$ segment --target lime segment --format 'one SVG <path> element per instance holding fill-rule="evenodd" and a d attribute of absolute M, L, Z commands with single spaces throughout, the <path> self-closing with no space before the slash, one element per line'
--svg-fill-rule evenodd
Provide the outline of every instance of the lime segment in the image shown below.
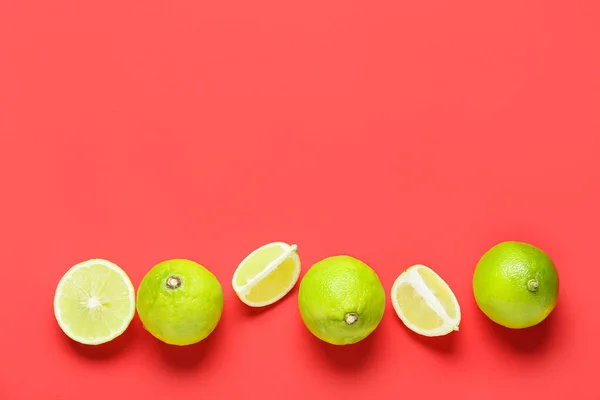
<path fill-rule="evenodd" d="M 453 292 L 444 280 L 429 267 L 422 265 L 414 265 L 403 272 L 394 282 L 391 293 L 392 304 L 399 318 L 410 330 L 425 336 L 442 336 L 457 330 L 460 323 L 461 316 L 459 304 Z"/>
<path fill-rule="evenodd" d="M 232 278 L 232 285 L 235 292 L 242 302 L 253 307 L 263 307 L 274 303 L 286 295 L 296 284 L 300 274 L 301 266 L 296 245 L 291 245 L 281 242 L 273 242 L 260 247 L 252 252 L 239 264 Z"/>

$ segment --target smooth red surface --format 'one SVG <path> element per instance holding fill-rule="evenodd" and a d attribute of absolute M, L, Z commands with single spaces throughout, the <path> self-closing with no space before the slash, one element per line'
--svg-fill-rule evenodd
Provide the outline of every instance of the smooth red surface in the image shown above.
<path fill-rule="evenodd" d="M 600 328 L 597 309 L 600 143 L 600 4 L 595 0 L 316 1 L 242 0 L 207 1 L 0 1 L 0 252 L 2 271 L 0 349 L 0 399 L 40 399 L 392 399 L 531 399 L 600 399 L 597 383 Z M 299 244 L 304 272 L 322 257 L 344 253 L 363 259 L 377 271 L 388 293 L 395 276 L 412 264 L 425 263 L 440 273 L 455 291 L 464 312 L 460 332 L 441 339 L 422 339 L 407 331 L 389 305 L 378 331 L 358 346 L 335 348 L 315 340 L 302 325 L 296 305 L 296 290 L 272 308 L 252 312 L 235 297 L 229 282 L 236 266 L 252 249 L 276 239 Z M 167 258 L 184 257 L 199 261 L 218 275 L 227 297 L 220 326 L 206 342 L 186 349 L 164 346 L 144 331 L 137 317 L 125 335 L 107 346 L 92 349 L 69 342 L 56 325 L 51 304 L 56 283 L 72 264 L 94 257 L 108 258 L 125 268 L 137 287 L 147 269 Z M 471 293 L 472 271 L 482 253 L 502 240 L 523 240 L 542 247 L 556 261 L 561 279 L 559 306 L 545 323 L 528 331 L 508 331 L 487 321 L 477 309 Z"/>

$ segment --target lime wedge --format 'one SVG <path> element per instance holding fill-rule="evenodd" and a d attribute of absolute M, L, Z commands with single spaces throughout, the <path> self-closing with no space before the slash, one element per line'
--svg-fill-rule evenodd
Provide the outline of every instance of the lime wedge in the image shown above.
<path fill-rule="evenodd" d="M 263 307 L 274 303 L 286 295 L 294 286 L 297 282 L 300 274 L 301 266 L 296 246 L 281 242 L 273 242 L 262 246 L 250 253 L 238 266 L 232 278 L 232 285 L 235 292 L 242 302 L 252 307 Z"/>
<path fill-rule="evenodd" d="M 461 318 L 460 306 L 453 292 L 443 279 L 429 267 L 422 265 L 415 265 L 405 270 L 394 282 L 391 292 L 391 298 L 394 309 L 401 320 L 409 329 L 421 335 L 428 336 L 442 336 L 458 330 Z"/>

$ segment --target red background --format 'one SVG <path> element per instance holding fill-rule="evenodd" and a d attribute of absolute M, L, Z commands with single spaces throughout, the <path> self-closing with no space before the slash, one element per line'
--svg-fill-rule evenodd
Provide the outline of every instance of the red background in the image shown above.
<path fill-rule="evenodd" d="M 180 399 L 391 398 L 526 399 L 600 398 L 597 382 L 600 327 L 597 305 L 600 151 L 600 4 L 594 0 L 531 0 L 327 1 L 233 0 L 211 1 L 62 1 L 4 0 L 0 3 L 0 252 L 2 261 L 0 399 Z M 295 291 L 271 309 L 253 312 L 236 299 L 229 282 L 237 263 L 254 248 L 276 239 L 299 244 L 304 270 L 323 257 L 346 252 L 364 260 L 378 272 L 387 291 L 400 271 L 414 263 L 426 263 L 442 275 L 455 291 L 463 310 L 461 331 L 439 340 L 414 336 L 397 320 L 390 303 L 379 329 L 362 344 L 335 349 L 313 338 L 300 322 Z M 126 269 L 137 287 L 147 269 L 167 258 L 186 257 L 204 264 L 218 276 L 226 293 L 225 311 L 219 327 L 207 341 L 188 349 L 163 346 L 143 330 L 137 317 L 125 335 L 107 346 L 87 348 L 68 341 L 53 318 L 52 299 L 57 281 L 72 264 L 94 257 L 108 258 Z M 559 306 L 545 323 L 525 331 L 507 331 L 484 319 L 472 299 L 471 276 L 477 260 L 489 247 L 502 240 L 523 240 L 544 248 L 556 262 L 561 278 Z"/>

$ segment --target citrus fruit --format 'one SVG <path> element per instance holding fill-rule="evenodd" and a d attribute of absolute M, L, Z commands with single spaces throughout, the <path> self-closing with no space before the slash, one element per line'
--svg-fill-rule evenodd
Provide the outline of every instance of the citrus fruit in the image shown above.
<path fill-rule="evenodd" d="M 495 245 L 482 256 L 475 269 L 473 279 L 473 286 L 474 296 L 478 306 L 491 320 L 505 327 L 516 329 L 531 327 L 543 321 L 552 311 L 557 303 L 559 280 L 556 268 L 549 256 L 542 250 L 532 245 L 523 242 L 507 241 Z"/>
<path fill-rule="evenodd" d="M 429 267 L 422 265 L 413 265 L 400 274 L 392 286 L 391 295 L 392 304 L 399 318 L 409 329 L 421 335 L 428 336 L 442 336 L 454 331 L 458 331 L 461 318 L 461 313 L 458 301 L 447 283 L 435 272 Z"/>
<path fill-rule="evenodd" d="M 89 345 L 97 345 L 108 342 L 119 336 L 127 329 L 135 314 L 135 294 L 133 286 L 127 274 L 120 268 L 112 262 L 102 259 L 91 259 L 72 266 L 63 276 L 57 286 L 54 299 L 54 311 L 57 322 L 64 333 L 76 342 Z"/>
<path fill-rule="evenodd" d="M 269 305 L 274 303 L 286 295 L 295 286 L 300 274 L 300 261 L 297 251 L 297 246 L 279 242 L 273 242 L 260 247 L 249 254 L 239 265 L 234 273 L 232 280 L 233 289 L 242 302 L 253 307 L 260 307 Z"/>
<path fill-rule="evenodd" d="M 144 327 L 156 338 L 168 344 L 182 346 L 196 343 L 206 338 L 216 327 L 221 317 L 224 304 L 224 298 L 222 288 L 216 277 L 205 267 L 195 262 L 184 259 L 172 259 L 160 263 L 153 267 L 144 277 L 139 287 L 137 297 L 137 310 Z"/>
<path fill-rule="evenodd" d="M 367 264 L 350 256 L 340 255 L 326 258 L 313 265 L 308 271 L 302 280 L 299 289 L 298 301 L 301 318 L 308 329 L 313 335 L 325 342 L 336 345 L 344 345 L 356 343 L 364 339 L 374 331 L 380 323 L 384 313 L 386 300 L 383 287 L 377 275 Z"/>

